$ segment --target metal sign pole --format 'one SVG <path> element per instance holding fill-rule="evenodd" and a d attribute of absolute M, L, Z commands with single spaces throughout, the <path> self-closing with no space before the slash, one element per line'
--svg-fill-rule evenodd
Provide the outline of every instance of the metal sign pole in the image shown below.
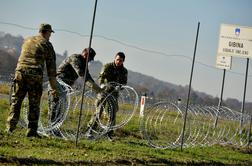
<path fill-rule="evenodd" d="M 247 62 L 246 71 L 245 78 L 244 91 L 242 104 L 241 111 L 240 127 L 240 138 L 242 135 L 243 121 L 244 110 L 245 104 L 246 91 L 247 83 L 248 72 L 249 62 L 249 58 L 247 58 Z"/>
<path fill-rule="evenodd" d="M 181 144 L 181 152 L 183 148 L 184 138 L 185 128 L 186 124 L 187 114 L 189 103 L 190 94 L 191 90 L 191 85 L 193 73 L 195 58 L 197 47 L 198 36 L 199 34 L 200 22 L 198 22 L 198 24 L 196 38 L 194 50 L 193 60 L 192 63 L 191 72 L 189 85 L 189 89 L 187 98 L 186 111 L 185 109 L 184 121 L 182 133 Z"/>
<path fill-rule="evenodd" d="M 81 104 L 80 108 L 80 112 L 79 116 L 78 125 L 76 137 L 76 147 L 78 143 L 79 134 L 80 126 L 82 114 L 83 104 L 84 98 L 85 88 L 86 76 L 88 68 L 88 65 L 89 55 L 86 59 L 86 63 L 84 75 L 84 81 L 82 93 Z M 97 0 L 95 2 L 95 3 L 93 15 L 92 25 L 91 29 L 91 33 L 89 43 L 89 54 L 90 56 L 90 52 L 91 48 L 90 50 L 92 43 L 93 31 L 94 27 L 95 19 L 97 4 Z"/>
<path fill-rule="evenodd" d="M 226 69 L 223 69 L 223 74 L 222 85 L 220 98 L 217 111 L 216 117 L 214 125 L 214 130 L 217 126 L 219 113 L 219 112 L 222 105 L 223 95 L 224 86 L 225 82 L 225 77 Z"/>

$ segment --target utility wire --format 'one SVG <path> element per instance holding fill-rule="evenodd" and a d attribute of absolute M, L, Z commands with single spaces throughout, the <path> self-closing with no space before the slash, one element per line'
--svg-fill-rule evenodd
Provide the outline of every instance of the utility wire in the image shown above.
<path fill-rule="evenodd" d="M 178 54 L 169 54 L 159 51 L 144 48 L 131 44 L 115 39 L 111 38 L 101 35 L 93 35 L 94 37 L 101 38 L 105 40 L 114 42 L 130 48 L 133 48 L 140 51 L 148 53 L 152 53 L 158 55 L 160 55 L 168 57 L 177 57 L 185 59 L 190 61 L 191 63 L 192 59 L 193 58 L 184 55 Z M 31 27 L 25 26 L 18 24 L 6 22 L 0 21 L 0 24 L 6 25 L 13 26 L 24 29 L 31 30 L 37 30 L 37 28 L 33 28 Z M 76 35 L 82 37 L 87 38 L 91 36 L 89 35 L 85 35 L 78 32 L 73 31 L 65 29 L 55 29 L 55 31 L 59 31 L 68 33 Z M 202 66 L 210 69 L 219 70 L 214 66 L 206 64 L 197 60 L 194 62 Z M 244 76 L 245 74 L 243 73 L 227 70 L 228 73 L 236 75 Z M 251 73 L 248 77 L 252 77 Z"/>

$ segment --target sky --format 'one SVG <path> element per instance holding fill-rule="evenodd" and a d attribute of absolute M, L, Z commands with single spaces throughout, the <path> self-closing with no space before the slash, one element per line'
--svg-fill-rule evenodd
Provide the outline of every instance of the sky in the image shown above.
<path fill-rule="evenodd" d="M 189 84 L 195 42 L 198 23 L 200 23 L 199 35 L 192 81 L 192 89 L 219 97 L 222 83 L 223 70 L 215 68 L 216 55 L 218 46 L 219 32 L 221 24 L 231 24 L 252 27 L 252 0 L 246 0 L 140 0 L 98 0 L 92 43 L 92 47 L 95 49 L 97 54 L 95 58 L 103 63 L 111 62 L 117 52 L 122 51 L 126 54 L 125 66 L 130 70 L 152 76 L 158 79 L 175 84 L 184 86 Z M 88 47 L 90 38 L 92 20 L 95 0 L 45 0 L 41 1 L 33 0 L 0 0 L 0 31 L 26 37 L 37 34 L 37 29 L 41 23 L 47 23 L 51 24 L 55 32 L 50 39 L 56 52 L 62 54 L 66 49 L 69 55 L 75 53 L 80 53 L 84 47 Z M 235 98 L 241 101 L 243 98 L 245 79 L 245 73 L 247 60 L 243 58 L 232 57 L 232 68 L 226 72 L 226 75 L 223 98 Z M 252 102 L 252 63 L 250 59 L 248 74 L 246 100 Z"/>

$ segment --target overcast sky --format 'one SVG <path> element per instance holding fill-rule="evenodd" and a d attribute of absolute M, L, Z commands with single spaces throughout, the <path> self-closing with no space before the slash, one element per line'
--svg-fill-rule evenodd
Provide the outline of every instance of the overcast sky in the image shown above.
<path fill-rule="evenodd" d="M 102 61 L 103 63 L 110 62 L 118 51 L 123 51 L 126 55 L 125 65 L 128 69 L 145 74 L 149 75 L 161 80 L 184 86 L 189 83 L 190 72 L 198 21 L 200 23 L 200 28 L 192 86 L 194 90 L 205 92 L 214 96 L 220 96 L 220 91 L 223 71 L 215 68 L 215 62 L 218 43 L 219 30 L 222 23 L 229 24 L 233 24 L 252 27 L 252 0 L 137 0 L 98 0 L 98 2 L 92 46 L 97 52 L 96 60 Z M 1 0 L 0 11 L 0 31 L 8 32 L 14 35 L 21 35 L 25 37 L 36 34 L 40 23 L 50 23 L 56 33 L 52 35 L 51 40 L 56 52 L 62 54 L 66 49 L 69 54 L 75 53 L 79 53 L 83 48 L 88 46 L 94 5 L 95 0 L 45 0 L 41 1 L 33 0 Z M 224 98 L 235 98 L 242 100 L 245 76 L 246 59 L 233 57 L 232 69 L 226 73 L 226 80 L 224 92 Z M 252 102 L 252 63 L 250 61 L 246 100 Z M 11 25 L 7 23 L 16 24 L 18 25 Z"/>

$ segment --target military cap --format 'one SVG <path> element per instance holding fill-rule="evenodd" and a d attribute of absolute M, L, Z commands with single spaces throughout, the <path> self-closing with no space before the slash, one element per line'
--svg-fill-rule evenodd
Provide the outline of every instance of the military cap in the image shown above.
<path fill-rule="evenodd" d="M 96 53 L 93 48 L 90 48 L 90 57 L 89 55 L 90 60 L 94 60 L 94 58 L 96 54 Z M 88 48 L 88 50 L 89 50 L 89 49 Z"/>
<path fill-rule="evenodd" d="M 45 31 L 49 31 L 54 33 L 54 30 L 53 32 L 52 28 L 50 24 L 44 24 L 44 23 L 40 25 L 39 32 Z"/>

